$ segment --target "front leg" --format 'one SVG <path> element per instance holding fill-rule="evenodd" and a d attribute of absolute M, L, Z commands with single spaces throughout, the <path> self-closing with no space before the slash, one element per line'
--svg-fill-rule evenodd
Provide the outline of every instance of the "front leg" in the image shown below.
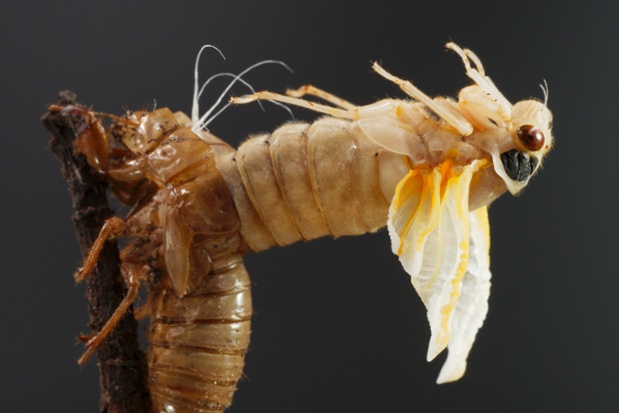
<path fill-rule="evenodd" d="M 410 82 L 399 78 L 393 75 L 380 66 L 376 61 L 372 67 L 376 73 L 399 86 L 407 95 L 424 104 L 437 115 L 448 123 L 458 131 L 463 136 L 468 136 L 473 132 L 473 128 L 466 118 L 459 111 L 456 106 L 452 105 L 447 98 L 437 98 L 433 99 L 424 93 Z"/>
<path fill-rule="evenodd" d="M 97 238 L 93 244 L 84 262 L 84 266 L 78 270 L 78 272 L 74 277 L 77 282 L 81 282 L 85 277 L 92 273 L 97 261 L 106 241 L 114 239 L 124 235 L 128 228 L 126 222 L 122 219 L 118 217 L 112 217 L 105 221 L 104 225 L 103 225 Z"/>

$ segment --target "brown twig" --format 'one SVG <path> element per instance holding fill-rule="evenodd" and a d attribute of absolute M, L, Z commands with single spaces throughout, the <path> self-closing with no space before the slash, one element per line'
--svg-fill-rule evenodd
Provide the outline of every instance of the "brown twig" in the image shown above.
<path fill-rule="evenodd" d="M 114 215 L 108 205 L 105 180 L 90 168 L 84 156 L 76 153 L 73 149 L 77 131 L 83 119 L 74 111 L 64 113 L 56 109 L 47 111 L 41 120 L 53 136 L 49 146 L 62 163 L 62 173 L 68 185 L 75 212 L 72 217 L 83 256 L 87 254 L 105 220 Z M 130 310 L 97 349 L 96 353 L 99 360 L 101 395 L 99 411 L 103 413 L 146 413 L 151 411 L 146 378 L 147 370 L 144 353 L 140 350 L 137 335 L 137 323 Z M 120 261 L 116 241 L 108 241 L 105 246 L 94 271 L 88 280 L 87 293 L 90 317 L 89 325 L 94 331 L 98 331 L 110 317 L 127 292 L 120 270 Z M 58 106 L 76 105 L 74 92 L 64 91 L 60 93 Z"/>

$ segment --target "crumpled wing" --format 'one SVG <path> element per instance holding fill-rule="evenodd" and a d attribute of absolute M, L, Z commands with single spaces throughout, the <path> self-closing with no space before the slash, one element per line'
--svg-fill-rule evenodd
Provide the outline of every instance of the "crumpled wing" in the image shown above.
<path fill-rule="evenodd" d="M 183 218 L 178 206 L 174 204 L 175 208 L 168 208 L 165 218 L 164 225 L 164 236 L 163 253 L 166 264 L 169 282 L 177 297 L 183 297 L 187 292 L 189 282 L 190 256 L 190 249 L 193 238 L 193 233 Z"/>
<path fill-rule="evenodd" d="M 451 339 L 448 345 L 448 357 L 440 372 L 437 382 L 442 383 L 458 380 L 464 374 L 466 367 L 466 360 L 475 339 L 477 332 L 481 327 L 487 314 L 491 275 L 489 267 L 489 231 L 487 207 L 483 207 L 469 213 L 469 223 L 470 231 L 468 267 L 463 279 L 459 298 L 452 323 Z"/>
<path fill-rule="evenodd" d="M 464 373 L 467 357 L 475 336 L 486 315 L 490 279 L 488 251 L 489 243 L 486 207 L 469 213 L 469 189 L 472 177 L 487 161 L 476 161 L 463 167 L 453 166 L 449 160 L 432 169 L 426 168 L 414 169 L 399 183 L 389 213 L 388 227 L 392 242 L 393 252 L 399 256 L 404 268 L 411 276 L 412 284 L 426 306 L 431 333 L 427 357 L 429 362 L 445 349 L 449 347 L 449 356 L 438 379 L 439 383 L 456 380 Z"/>

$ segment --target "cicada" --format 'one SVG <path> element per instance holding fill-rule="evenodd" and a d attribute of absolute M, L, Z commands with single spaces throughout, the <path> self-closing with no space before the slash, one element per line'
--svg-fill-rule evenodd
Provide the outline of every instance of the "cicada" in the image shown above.
<path fill-rule="evenodd" d="M 222 412 L 229 404 L 242 370 L 249 339 L 251 310 L 250 283 L 242 261 L 243 254 L 326 236 L 339 237 L 377 231 L 387 225 L 393 248 L 426 307 L 431 333 L 428 361 L 447 348 L 449 353 L 438 379 L 439 384 L 459 379 L 465 372 L 467 356 L 487 313 L 490 287 L 488 205 L 504 192 L 519 193 L 541 166 L 543 158 L 552 147 L 551 114 L 545 101 L 523 100 L 513 105 L 498 91 L 474 53 L 449 42 L 446 46 L 459 55 L 473 84 L 462 89 L 457 100 L 443 97 L 430 98 L 409 82 L 396 77 L 375 63 L 374 71 L 400 87 L 411 99 L 385 99 L 362 107 L 309 85 L 284 95 L 264 91 L 231 100 L 237 104 L 267 100 L 304 107 L 327 115 L 312 123 L 290 122 L 267 134 L 253 135 L 236 150 L 204 129 L 208 116 L 199 117 L 196 98 L 192 117 L 164 108 L 149 112 L 132 112 L 115 119 L 105 131 L 92 114 L 78 146 L 94 168 L 104 173 L 120 200 L 134 207 L 126 218 L 113 217 L 106 223 L 80 275 L 89 274 L 106 239 L 131 236 L 132 242 L 124 249 L 122 271 L 131 291 L 117 313 L 122 313 L 135 298 L 140 282 L 148 279 L 150 291 L 147 308 L 151 318 L 149 358 L 151 390 L 156 412 Z M 87 356 L 117 322 L 115 317 L 89 342 Z M 331 105 L 304 100 L 303 94 L 319 97 Z"/>

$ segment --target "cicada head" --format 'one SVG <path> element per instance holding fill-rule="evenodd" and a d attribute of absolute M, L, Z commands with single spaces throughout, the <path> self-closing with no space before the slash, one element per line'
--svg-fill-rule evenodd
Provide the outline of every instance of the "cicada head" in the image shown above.
<path fill-rule="evenodd" d="M 552 120 L 552 115 L 546 105 L 535 100 L 525 100 L 517 103 L 512 110 L 512 118 L 509 124 L 508 131 L 512 141 L 513 149 L 500 153 L 501 167 L 497 168 L 497 160 L 495 159 L 495 170 L 505 181 L 512 195 L 519 192 L 540 167 L 544 157 L 552 147 L 553 137 L 551 132 Z M 497 158 L 495 153 L 492 158 Z"/>
<path fill-rule="evenodd" d="M 468 138 L 484 151 L 488 153 L 492 159 L 494 171 L 512 194 L 517 194 L 526 186 L 531 178 L 540 168 L 544 157 L 552 147 L 553 139 L 551 131 L 552 115 L 546 105 L 536 100 L 526 100 L 516 103 L 511 109 L 511 115 L 502 127 L 498 126 L 475 132 Z"/>
<path fill-rule="evenodd" d="M 553 139 L 551 132 L 552 115 L 545 103 L 533 99 L 521 101 L 513 105 L 506 99 L 486 74 L 479 58 L 470 49 L 463 49 L 450 42 L 447 47 L 459 54 L 464 63 L 467 76 L 474 81 L 473 85 L 463 88 L 459 95 L 458 108 L 473 128 L 473 132 L 466 139 L 480 148 L 491 156 L 495 172 L 512 194 L 516 194 L 522 190 L 540 167 L 542 159 L 551 148 Z M 547 89 L 543 90 L 547 99 Z"/>

